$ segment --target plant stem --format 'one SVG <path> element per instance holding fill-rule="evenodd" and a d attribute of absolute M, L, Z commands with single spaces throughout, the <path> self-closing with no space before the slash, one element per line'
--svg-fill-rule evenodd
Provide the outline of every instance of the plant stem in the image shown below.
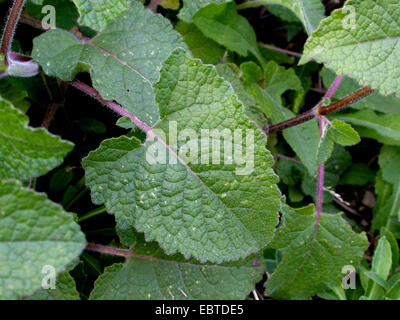
<path fill-rule="evenodd" d="M 294 56 L 298 57 L 302 57 L 302 54 L 300 53 L 295 52 L 285 49 L 284 49 L 277 47 L 261 43 L 259 43 L 259 46 L 275 51 L 283 53 Z"/>
<path fill-rule="evenodd" d="M 317 186 L 317 193 L 316 216 L 316 231 L 319 224 L 320 216 L 322 212 L 323 204 L 324 183 L 325 163 L 319 165 L 318 169 Z M 345 76 L 337 76 L 331 86 L 328 90 L 323 99 L 330 99 L 334 94 L 337 90 Z M 321 111 L 320 108 L 324 108 L 321 102 L 315 109 L 317 112 L 320 129 L 320 138 L 322 139 L 324 132 L 326 124 L 326 119 L 324 115 L 321 115 Z M 360 90 L 364 90 L 364 88 Z M 344 98 L 347 99 L 348 97 Z"/>
<path fill-rule="evenodd" d="M 318 116 L 326 115 L 332 113 L 336 112 L 366 97 L 375 91 L 368 87 L 364 87 L 340 100 L 337 101 L 327 106 L 324 106 L 320 104 L 314 108 L 308 111 L 293 118 L 271 126 L 268 128 L 264 128 L 264 132 L 267 134 L 283 130 L 305 122 L 310 120 Z M 325 98 L 333 96 L 327 92 Z"/>
<path fill-rule="evenodd" d="M 153 11 L 154 12 L 156 12 L 158 5 L 164 0 L 151 0 L 150 4 L 146 7 L 149 9 Z"/>
<path fill-rule="evenodd" d="M 56 103 L 52 103 L 47 109 L 43 120 L 41 126 L 42 127 L 48 129 L 53 118 L 57 110 L 58 106 L 58 104 Z"/>
<path fill-rule="evenodd" d="M 96 90 L 82 82 L 78 80 L 74 80 L 71 84 L 75 87 L 82 91 L 86 93 L 93 98 L 97 100 L 117 113 L 122 116 L 126 116 L 130 118 L 132 122 L 136 124 L 140 129 L 146 133 L 152 132 L 150 131 L 153 129 L 141 121 L 136 117 L 125 110 L 118 104 L 117 103 L 105 100 Z"/>
<path fill-rule="evenodd" d="M 11 47 L 12 42 L 18 21 L 22 11 L 25 1 L 26 0 L 15 0 L 11 9 L 10 14 L 6 23 L 3 33 L 0 49 L 0 54 L 3 54 L 5 59 L 6 64 L 8 65 L 8 57 Z"/>
<path fill-rule="evenodd" d="M 106 210 L 105 206 L 104 206 L 97 208 L 85 214 L 78 218 L 78 222 L 81 222 L 88 219 L 93 217 L 107 212 L 107 208 Z"/>

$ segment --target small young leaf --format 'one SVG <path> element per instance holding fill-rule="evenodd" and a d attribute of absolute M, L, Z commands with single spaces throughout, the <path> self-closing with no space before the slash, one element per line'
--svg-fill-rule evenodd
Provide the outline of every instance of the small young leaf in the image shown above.
<path fill-rule="evenodd" d="M 335 142 L 343 146 L 352 146 L 360 142 L 360 137 L 358 133 L 348 124 L 342 121 L 336 120 L 336 119 L 332 121 L 332 127 L 331 129 L 333 134 L 332 136 Z"/>
<path fill-rule="evenodd" d="M 382 143 L 390 145 L 400 145 L 400 114 L 379 114 L 371 110 L 364 110 L 356 112 L 332 115 L 330 118 L 338 119 L 353 124 L 361 137 L 373 138 Z"/>

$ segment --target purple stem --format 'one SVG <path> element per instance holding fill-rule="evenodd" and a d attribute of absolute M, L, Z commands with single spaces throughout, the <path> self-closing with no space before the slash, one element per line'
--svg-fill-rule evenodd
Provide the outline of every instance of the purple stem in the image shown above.
<path fill-rule="evenodd" d="M 0 54 L 3 54 L 5 59 L 6 64 L 8 65 L 8 57 L 11 47 L 12 42 L 16 28 L 18 22 L 23 8 L 24 6 L 25 0 L 15 0 L 11 9 L 10 14 L 6 23 L 3 33 L 0 46 Z"/>
<path fill-rule="evenodd" d="M 318 168 L 317 189 L 317 193 L 316 216 L 316 227 L 317 229 L 320 220 L 320 216 L 322 212 L 323 202 L 324 175 L 325 169 L 325 164 L 321 164 Z M 325 94 L 324 99 L 331 99 L 334 94 L 337 90 L 343 80 L 344 76 L 337 76 L 331 86 Z M 325 116 L 318 116 L 318 118 L 320 129 L 320 137 L 322 138 L 325 127 L 327 122 Z M 318 108 L 323 103 L 320 103 L 315 107 Z"/>
<path fill-rule="evenodd" d="M 259 46 L 275 51 L 284 53 L 289 55 L 298 57 L 302 57 L 302 54 L 300 53 L 295 52 L 285 49 L 284 49 L 270 45 L 260 43 Z"/>
<path fill-rule="evenodd" d="M 120 105 L 114 102 L 108 101 L 102 98 L 102 97 L 96 90 L 82 82 L 78 80 L 74 80 L 71 84 L 75 87 L 82 91 L 86 93 L 114 111 L 115 112 L 122 116 L 126 116 L 130 118 L 132 122 L 136 124 L 141 130 L 148 134 L 152 133 L 152 128 L 147 125 L 141 121 L 136 117 L 127 111 L 123 109 Z"/>

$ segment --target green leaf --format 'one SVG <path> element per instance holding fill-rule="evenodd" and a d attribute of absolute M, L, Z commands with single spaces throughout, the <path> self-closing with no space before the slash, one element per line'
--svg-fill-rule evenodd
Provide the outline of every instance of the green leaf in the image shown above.
<path fill-rule="evenodd" d="M 370 109 L 376 111 L 387 113 L 400 114 L 400 100 L 393 95 L 387 96 L 380 95 L 380 94 L 375 92 L 370 95 L 351 105 L 350 107 L 353 109 L 363 110 L 364 109 Z M 333 97 L 337 99 L 341 99 L 354 92 L 360 89 L 360 85 L 359 85 L 353 80 L 351 78 L 345 77 L 340 84 Z M 325 86 L 329 88 L 332 84 L 334 80 L 337 76 L 335 73 L 324 67 L 321 72 L 322 79 Z"/>
<path fill-rule="evenodd" d="M 61 164 L 64 158 L 73 149 L 73 144 L 69 142 L 62 140 L 58 137 L 51 134 L 44 129 L 35 129 L 28 126 L 28 117 L 19 110 L 14 108 L 12 104 L 0 98 L 0 177 L 3 179 L 13 178 L 23 180 L 27 180 L 31 178 L 42 176 L 50 170 Z"/>
<path fill-rule="evenodd" d="M 33 294 L 42 285 L 42 280 L 48 273 L 44 267 L 52 266 L 57 274 L 66 269 L 67 265 L 79 255 L 85 246 L 85 238 L 79 227 L 73 220 L 71 216 L 65 213 L 61 207 L 48 200 L 46 196 L 24 188 L 18 182 L 0 181 L 0 278 L 0 299 L 15 299 L 19 297 Z"/>
<path fill-rule="evenodd" d="M 238 6 L 239 9 L 243 9 L 256 6 L 272 4 L 277 4 L 285 7 L 291 10 L 300 20 L 303 24 L 307 33 L 311 35 L 318 26 L 320 22 L 325 16 L 325 10 L 323 5 L 320 0 L 255 0 L 251 1 L 248 1 Z"/>
<path fill-rule="evenodd" d="M 368 288 L 366 291 L 366 296 L 370 299 L 381 299 L 387 286 L 386 281 L 390 272 L 392 264 L 392 253 L 390 243 L 387 241 L 385 235 L 379 239 L 379 240 L 372 259 L 372 265 L 370 273 L 366 273 L 364 274 L 373 280 L 368 282 Z"/>
<path fill-rule="evenodd" d="M 205 37 L 201 32 L 194 24 L 189 24 L 181 21 L 176 25 L 176 29 L 183 37 L 184 41 L 190 50 L 194 58 L 199 58 L 205 63 L 216 64 L 220 61 L 223 56 L 225 52 L 224 48 L 214 41 L 210 39 Z"/>
<path fill-rule="evenodd" d="M 253 55 L 257 58 L 261 65 L 265 66 L 265 61 L 259 50 L 255 33 L 252 27 L 246 19 L 237 13 L 235 3 L 229 2 L 230 3 L 215 4 L 211 4 L 199 10 L 193 17 L 193 22 L 204 35 L 224 46 L 230 50 L 235 52 L 242 56 L 246 57 L 250 51 Z"/>
<path fill-rule="evenodd" d="M 80 300 L 80 296 L 76 289 L 75 281 L 72 277 L 68 272 L 64 272 L 57 277 L 56 281 L 56 285 L 55 289 L 41 289 L 37 291 L 31 296 L 24 299 L 26 300 Z"/>
<path fill-rule="evenodd" d="M 375 171 L 370 168 L 367 164 L 363 163 L 353 163 L 349 169 L 344 173 L 340 180 L 339 184 L 344 185 L 351 185 L 364 186 L 375 181 L 376 173 Z"/>
<path fill-rule="evenodd" d="M 349 113 L 335 114 L 330 117 L 336 119 L 348 122 L 355 127 L 361 137 L 373 138 L 382 143 L 390 145 L 400 145 L 400 114 L 380 114 L 370 110 L 362 110 L 355 112 Z"/>
<path fill-rule="evenodd" d="M 390 230 L 384 227 L 382 227 L 380 231 L 380 235 L 385 237 L 386 239 L 390 244 L 392 255 L 392 262 L 391 271 L 393 274 L 395 273 L 400 261 L 399 260 L 400 253 L 399 252 L 399 248 L 396 237 L 393 234 Z"/>
<path fill-rule="evenodd" d="M 202 8 L 212 3 L 220 4 L 224 3 L 231 2 L 231 0 L 187 0 L 183 1 L 183 6 L 178 15 L 179 18 L 184 21 L 188 23 L 194 22 L 193 21 L 193 16 Z"/>
<path fill-rule="evenodd" d="M 363 256 L 363 252 L 367 249 L 368 243 L 364 233 L 356 234 L 352 231 L 346 221 L 339 215 L 333 215 L 321 214 L 319 224 L 316 228 L 316 215 L 305 212 L 296 212 L 286 206 L 282 206 L 283 217 L 282 224 L 269 247 L 280 250 L 283 256 L 281 263 L 266 283 L 266 294 L 278 299 L 307 299 L 317 293 L 339 284 L 343 276 L 342 271 L 343 266 L 348 265 L 357 266 Z"/>
<path fill-rule="evenodd" d="M 160 81 L 156 86 L 157 103 L 161 108 L 162 121 L 158 125 L 154 133 L 158 134 L 158 141 L 150 138 L 143 147 L 135 138 L 122 137 L 105 141 L 83 161 L 88 185 L 91 189 L 94 203 L 105 204 L 107 211 L 115 215 L 118 225 L 127 228 L 134 226 L 139 232 L 144 232 L 148 241 L 157 240 L 167 254 L 179 252 L 188 258 L 192 256 L 201 261 L 219 262 L 243 258 L 262 249 L 272 238 L 277 221 L 280 204 L 280 194 L 276 185 L 277 179 L 272 169 L 273 159 L 266 147 L 266 136 L 245 116 L 243 107 L 234 93 L 230 84 L 217 75 L 215 67 L 202 64 L 200 60 L 192 60 L 182 49 L 174 51 L 164 64 Z M 210 132 L 210 138 L 204 137 L 204 130 L 212 130 L 244 133 L 249 137 L 254 133 L 254 143 L 248 144 L 248 138 L 235 141 L 235 150 L 250 148 L 244 164 L 240 163 L 240 157 L 231 157 L 221 149 L 214 149 L 211 153 L 210 142 L 222 144 L 223 134 L 218 137 Z M 187 151 L 193 143 L 199 148 L 188 157 Z M 160 157 L 158 163 L 152 160 L 157 150 Z M 220 157 L 220 161 L 212 160 L 212 154 Z M 190 135 L 185 129 L 192 129 Z M 254 169 L 252 157 L 254 151 Z M 201 148 L 200 159 L 198 152 Z"/>
<path fill-rule="evenodd" d="M 330 157 L 334 148 L 334 134 L 332 130 L 331 130 L 329 126 L 325 127 L 324 131 L 319 143 L 317 153 L 317 162 L 318 164 L 322 164 L 326 162 Z"/>
<path fill-rule="evenodd" d="M 302 100 L 304 95 L 304 90 L 300 81 L 293 69 L 285 69 L 274 62 L 270 61 L 265 68 L 265 87 L 263 90 L 257 83 L 245 83 L 246 90 L 255 98 L 258 105 L 263 107 L 263 111 L 267 116 L 271 118 L 273 124 L 281 122 L 295 116 L 293 112 L 283 106 L 282 95 L 288 90 L 294 90 L 297 94 L 295 101 L 295 106 L 299 104 Z M 318 166 L 316 158 L 320 137 L 317 121 L 314 119 L 300 125 L 289 128 L 283 131 L 284 138 L 295 152 L 303 164 L 305 165 L 312 175 L 316 173 Z"/>
<path fill-rule="evenodd" d="M 87 26 L 97 31 L 101 31 L 105 29 L 108 23 L 114 21 L 124 12 L 130 7 L 131 0 L 109 0 L 105 1 L 91 0 L 72 0 L 75 4 L 78 9 L 80 17 L 78 23 Z"/>
<path fill-rule="evenodd" d="M 47 74 L 51 76 L 55 76 L 65 81 L 72 81 L 79 71 L 90 71 L 94 88 L 107 100 L 115 100 L 126 110 L 132 113 L 145 123 L 152 125 L 156 123 L 159 118 L 158 109 L 154 102 L 153 84 L 158 81 L 161 64 L 169 55 L 175 47 L 186 47 L 177 31 L 174 31 L 170 22 L 159 14 L 155 15 L 138 2 L 133 1 L 130 9 L 121 15 L 116 22 L 109 24 L 105 30 L 88 43 L 82 43 L 71 34 L 62 30 L 52 30 L 34 39 L 33 56 Z"/>
<path fill-rule="evenodd" d="M 356 130 L 355 130 L 348 124 L 342 121 L 336 120 L 336 119 L 332 121 L 332 125 L 331 129 L 333 133 L 333 138 L 335 142 L 343 146 L 352 146 L 360 142 L 360 137 Z"/>
<path fill-rule="evenodd" d="M 262 279 L 262 275 L 265 271 L 265 263 L 261 255 L 251 256 L 247 259 L 232 263 L 216 264 L 202 264 L 195 260 L 187 260 L 179 254 L 171 256 L 165 255 L 156 243 L 145 243 L 141 235 L 136 242 L 132 257 L 124 264 L 114 264 L 106 268 L 104 272 L 95 283 L 95 287 L 90 296 L 92 300 L 108 299 L 113 300 L 157 299 L 162 300 L 203 299 L 211 300 L 224 299 L 244 299 L 254 288 L 254 284 Z"/>
<path fill-rule="evenodd" d="M 62 28 L 68 30 L 77 25 L 78 12 L 72 1 L 68 0 L 45 0 L 38 4 L 34 4 L 30 2 L 27 2 L 26 7 L 27 13 L 32 17 L 38 20 L 42 21 L 44 17 L 49 15 L 50 11 L 46 11 L 42 12 L 44 6 L 50 5 L 54 7 L 56 16 L 55 15 L 56 28 Z"/>
<path fill-rule="evenodd" d="M 381 149 L 378 162 L 381 170 L 378 173 L 375 185 L 375 191 L 377 195 L 377 201 L 374 210 L 374 218 L 372 228 L 374 230 L 380 229 L 383 227 L 394 233 L 396 225 L 400 219 L 400 171 L 398 168 L 398 164 L 400 160 L 400 152 L 397 147 L 383 146 Z"/>
<path fill-rule="evenodd" d="M 349 0 L 342 9 L 336 10 L 326 19 L 322 22 L 320 26 L 306 42 L 303 55 L 300 61 L 302 64 L 314 59 L 332 69 L 339 75 L 348 75 L 362 85 L 367 85 L 384 95 L 396 94 L 400 98 L 400 71 L 399 67 L 400 51 L 400 8 L 397 0 Z"/>

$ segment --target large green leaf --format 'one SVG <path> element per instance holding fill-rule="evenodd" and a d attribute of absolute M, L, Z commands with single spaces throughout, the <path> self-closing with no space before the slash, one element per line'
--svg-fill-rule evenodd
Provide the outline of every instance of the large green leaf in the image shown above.
<path fill-rule="evenodd" d="M 347 75 L 355 79 L 362 85 L 367 85 L 385 95 L 395 93 L 397 97 L 400 97 L 400 18 L 400 8 L 398 0 L 349 0 L 342 9 L 336 10 L 326 19 L 322 22 L 320 26 L 306 42 L 303 56 L 300 63 L 305 63 L 313 59 L 324 64 L 329 68 L 333 69 L 337 74 Z"/>
<path fill-rule="evenodd" d="M 58 137 L 51 134 L 44 129 L 35 129 L 27 126 L 29 118 L 19 110 L 13 107 L 12 104 L 0 98 L 0 179 L 14 178 L 22 180 L 26 180 L 43 175 L 55 167 L 62 163 L 63 159 L 73 149 L 73 144 L 69 142 L 62 140 Z"/>
<path fill-rule="evenodd" d="M 177 31 L 173 30 L 171 23 L 165 18 L 160 15 L 155 15 L 138 2 L 134 1 L 129 9 L 119 17 L 117 21 L 108 25 L 106 29 L 91 41 L 80 41 L 73 35 L 63 30 L 52 30 L 34 39 L 33 56 L 48 75 L 58 77 L 66 81 L 73 80 L 78 72 L 90 69 L 94 88 L 107 100 L 114 100 L 121 104 L 123 108 L 132 113 L 147 124 L 152 125 L 159 119 L 158 109 L 155 105 L 153 89 L 153 83 L 158 81 L 161 62 L 165 60 L 175 47 L 186 47 Z"/>
<path fill-rule="evenodd" d="M 166 61 L 161 72 L 161 78 L 156 87 L 157 102 L 160 107 L 162 119 L 156 130 L 159 140 L 149 141 L 143 146 L 134 138 L 121 137 L 104 141 L 99 148 L 84 159 L 83 164 L 86 171 L 88 185 L 91 189 L 93 202 L 106 205 L 107 211 L 115 215 L 119 227 L 129 228 L 133 226 L 139 231 L 145 233 L 146 241 L 157 240 L 168 255 L 179 251 L 187 258 L 192 256 L 202 261 L 219 262 L 243 258 L 264 248 L 273 236 L 280 204 L 280 194 L 276 185 L 277 179 L 271 168 L 273 161 L 270 153 L 265 147 L 267 137 L 245 116 L 243 107 L 229 84 L 217 75 L 215 67 L 190 59 L 183 50 L 176 50 Z M 216 148 L 224 139 L 223 130 L 231 134 L 235 131 L 247 136 L 242 141 L 234 140 L 234 152 L 249 151 L 245 157 L 230 156 L 227 147 Z M 203 130 L 217 130 L 222 135 L 207 139 Z M 149 160 L 157 151 L 161 158 L 159 164 Z M 179 136 L 176 142 L 170 127 L 176 126 Z M 192 148 L 188 157 L 188 150 L 193 144 L 199 147 L 195 152 Z M 220 158 L 220 162 L 212 160 L 213 154 Z M 192 129 L 190 133 L 184 129 Z M 197 150 L 201 150 L 201 158 Z M 254 142 L 250 140 L 253 134 Z"/>
<path fill-rule="evenodd" d="M 105 269 L 105 271 L 96 282 L 95 287 L 89 298 L 94 299 L 128 300 L 141 299 L 163 299 L 171 300 L 194 299 L 244 299 L 254 288 L 254 284 L 260 281 L 265 270 L 265 264 L 262 255 L 251 256 L 247 259 L 232 263 L 218 264 L 202 264 L 195 260 L 187 260 L 180 255 L 169 256 L 164 254 L 157 244 L 144 242 L 141 236 L 136 239 L 133 255 L 125 264 L 115 264 Z"/>
<path fill-rule="evenodd" d="M 61 207 L 48 200 L 46 196 L 24 188 L 18 182 L 0 181 L 0 278 L 0 299 L 13 299 L 34 293 L 41 286 L 43 278 L 47 275 L 46 266 L 54 267 L 56 275 L 64 270 L 81 252 L 85 245 L 85 238 L 78 225 L 74 222 L 72 217 L 64 212 Z"/>
<path fill-rule="evenodd" d="M 263 66 L 265 61 L 259 50 L 255 32 L 247 19 L 238 14 L 237 12 L 235 3 L 229 2 L 230 3 L 215 4 L 211 4 L 199 10 L 193 17 L 194 24 L 202 31 L 205 36 L 210 38 L 229 49 L 243 56 L 247 56 L 249 52 L 253 54 Z"/>
<path fill-rule="evenodd" d="M 352 265 L 356 267 L 363 256 L 363 252 L 367 249 L 368 243 L 365 234 L 357 234 L 352 231 L 346 221 L 338 215 L 321 214 L 319 223 L 316 219 L 313 206 L 296 212 L 284 205 L 282 225 L 278 230 L 277 234 L 269 247 L 280 250 L 283 256 L 282 260 L 275 271 L 266 282 L 266 294 L 279 299 L 307 299 L 315 294 L 328 288 L 340 285 L 341 278 L 343 278 L 342 269 L 345 265 Z"/>
<path fill-rule="evenodd" d="M 256 6 L 272 4 L 277 4 L 285 7 L 293 11 L 303 24 L 307 33 L 311 35 L 318 26 L 320 22 L 325 16 L 324 12 L 325 12 L 324 6 L 320 0 L 254 0 L 252 1 L 248 1 L 244 3 L 239 6 L 240 9 Z"/>
<path fill-rule="evenodd" d="M 75 4 L 78 9 L 80 16 L 79 23 L 86 26 L 98 31 L 102 31 L 106 26 L 108 22 L 114 21 L 122 13 L 128 9 L 132 0 L 109 0 L 105 1 L 91 0 L 72 0 Z"/>

